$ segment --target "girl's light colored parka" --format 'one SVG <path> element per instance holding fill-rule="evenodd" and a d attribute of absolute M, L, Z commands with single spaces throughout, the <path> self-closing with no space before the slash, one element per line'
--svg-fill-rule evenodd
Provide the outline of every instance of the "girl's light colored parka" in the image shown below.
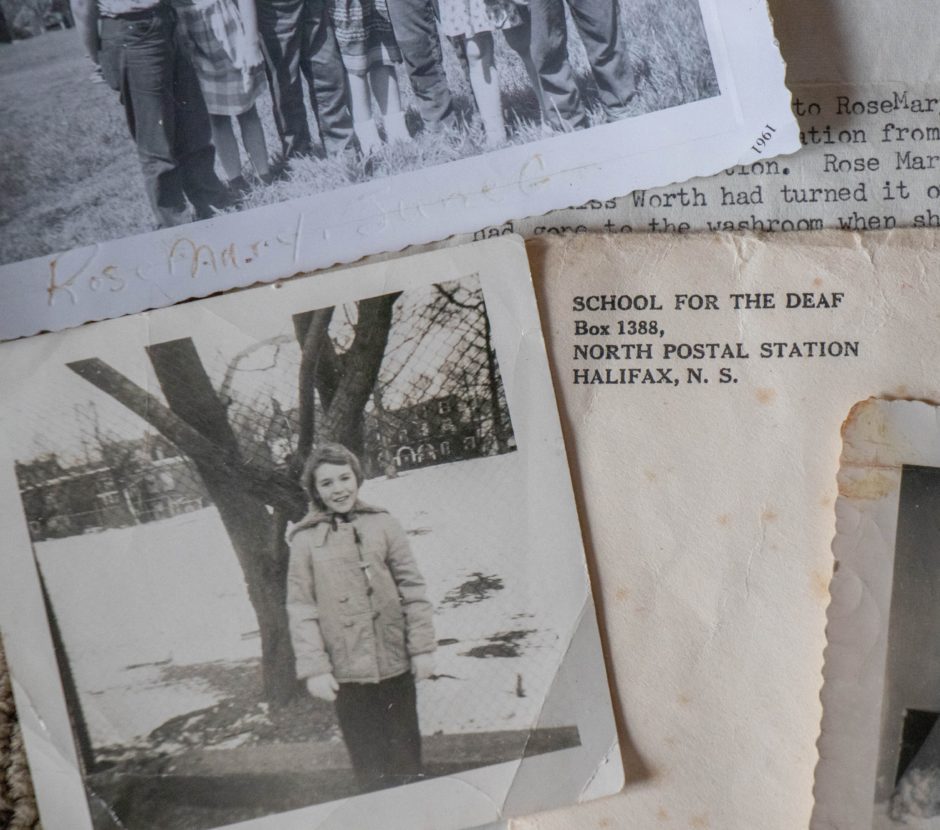
<path fill-rule="evenodd" d="M 426 587 L 402 527 L 386 510 L 358 502 L 345 517 L 313 511 L 287 533 L 290 546 L 287 598 L 287 607 L 298 678 L 303 679 L 331 672 L 338 682 L 374 683 L 410 671 L 410 657 L 435 650 L 436 644 L 432 619 L 433 609 L 426 597 Z"/>

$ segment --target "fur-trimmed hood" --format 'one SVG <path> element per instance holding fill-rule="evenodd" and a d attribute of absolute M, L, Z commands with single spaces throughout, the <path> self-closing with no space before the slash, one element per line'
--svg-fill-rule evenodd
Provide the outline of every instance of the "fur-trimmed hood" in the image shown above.
<path fill-rule="evenodd" d="M 305 529 L 312 528 L 323 523 L 332 523 L 336 514 L 331 511 L 322 511 L 312 506 L 306 516 L 288 529 L 286 537 L 289 544 L 297 533 Z M 387 513 L 388 511 L 383 508 L 367 504 L 358 499 L 346 515 L 350 520 L 357 515 Z"/>

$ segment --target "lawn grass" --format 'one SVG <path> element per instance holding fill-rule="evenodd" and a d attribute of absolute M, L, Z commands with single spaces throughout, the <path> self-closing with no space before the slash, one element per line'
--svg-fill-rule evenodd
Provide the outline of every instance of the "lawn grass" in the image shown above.
<path fill-rule="evenodd" d="M 0 48 L 0 98 L 3 102 L 0 136 L 0 263 L 16 261 L 92 243 L 147 232 L 154 226 L 144 193 L 136 155 L 116 93 L 91 79 L 92 65 L 84 55 L 76 30 L 63 30 Z M 484 152 L 482 129 L 476 121 L 470 88 L 452 46 L 444 43 L 445 69 L 459 110 L 469 127 L 446 141 L 423 134 L 406 75 L 400 70 L 401 88 L 414 141 L 386 147 L 368 162 L 310 158 L 290 162 L 283 179 L 268 186 L 258 184 L 244 200 L 244 207 L 254 207 L 335 189 L 355 182 L 431 167 Z M 718 88 L 696 0 L 620 0 L 634 62 L 646 70 L 632 109 L 638 115 L 717 95 Z M 497 35 L 497 57 L 504 100 L 515 143 L 523 144 L 543 137 L 534 96 L 518 58 Z M 570 32 L 570 57 L 589 102 L 595 100 L 585 55 L 577 34 Z M 257 102 L 272 156 L 279 149 L 268 92 Z"/>

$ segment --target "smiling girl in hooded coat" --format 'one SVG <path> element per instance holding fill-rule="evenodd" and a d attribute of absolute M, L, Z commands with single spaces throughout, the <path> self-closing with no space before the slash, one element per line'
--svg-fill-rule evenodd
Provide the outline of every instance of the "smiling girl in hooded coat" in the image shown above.
<path fill-rule="evenodd" d="M 312 451 L 300 479 L 311 501 L 311 512 L 288 532 L 290 547 L 287 606 L 298 675 L 312 696 L 335 703 L 337 716 L 359 785 L 363 792 L 412 782 L 422 776 L 420 733 L 418 723 L 415 683 L 433 676 L 435 641 L 431 605 L 425 595 L 425 585 L 401 525 L 384 509 L 365 504 L 357 498 L 363 475 L 358 458 L 341 444 L 324 444 Z"/>

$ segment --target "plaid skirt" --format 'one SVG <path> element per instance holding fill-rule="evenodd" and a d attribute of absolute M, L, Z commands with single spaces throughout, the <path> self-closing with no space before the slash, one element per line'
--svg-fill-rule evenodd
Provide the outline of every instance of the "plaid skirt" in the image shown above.
<path fill-rule="evenodd" d="M 193 3 L 174 0 L 173 5 L 177 15 L 177 34 L 180 46 L 192 60 L 209 114 L 236 116 L 249 110 L 263 89 L 265 81 L 263 66 L 259 65 L 243 72 L 236 64 L 238 41 L 244 25 L 232 0 L 214 0 Z"/>
<path fill-rule="evenodd" d="M 370 67 L 380 65 L 393 65 L 403 60 L 391 26 L 386 0 L 329 0 L 329 9 L 343 62 L 348 72 L 359 74 L 365 73 Z"/>

